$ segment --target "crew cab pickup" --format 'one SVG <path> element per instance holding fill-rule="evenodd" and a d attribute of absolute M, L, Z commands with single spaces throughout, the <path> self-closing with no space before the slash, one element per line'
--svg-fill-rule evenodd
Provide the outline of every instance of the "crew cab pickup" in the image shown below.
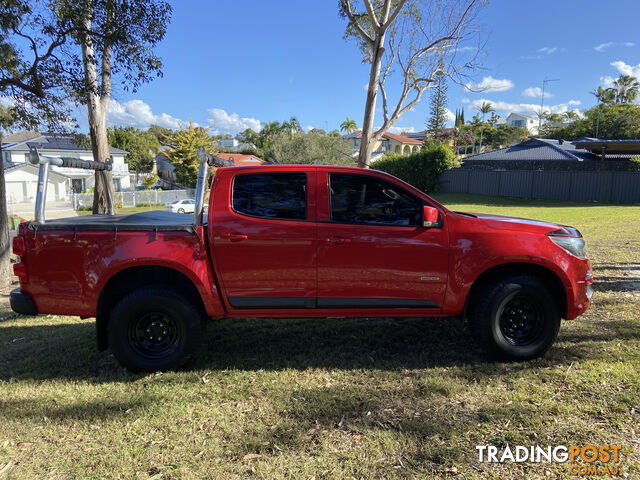
<path fill-rule="evenodd" d="M 521 361 L 543 355 L 557 336 L 561 318 L 574 319 L 588 309 L 593 291 L 593 274 L 580 233 L 572 227 L 524 219 L 450 211 L 423 192 L 387 174 L 373 170 L 328 166 L 292 165 L 218 168 L 210 187 L 208 216 L 196 204 L 196 222 L 189 215 L 160 211 L 123 215 L 95 215 L 21 224 L 12 249 L 19 259 L 13 267 L 21 286 L 11 293 L 11 307 L 20 314 L 57 314 L 96 318 L 98 347 L 102 350 L 109 348 L 124 366 L 134 371 L 151 371 L 178 367 L 192 357 L 201 338 L 202 320 L 243 317 L 414 317 L 465 316 L 474 340 L 493 357 Z"/>

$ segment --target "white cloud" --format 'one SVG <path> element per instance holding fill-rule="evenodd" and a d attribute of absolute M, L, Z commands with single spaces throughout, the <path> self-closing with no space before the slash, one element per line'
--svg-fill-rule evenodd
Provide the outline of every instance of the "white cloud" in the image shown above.
<path fill-rule="evenodd" d="M 554 47 L 556 46 L 552 47 L 543 47 L 537 50 L 538 53 L 545 53 L 548 55 L 549 55 L 557 51 L 558 51 L 558 47 Z"/>
<path fill-rule="evenodd" d="M 166 113 L 162 113 L 158 115 L 154 115 L 149 105 L 138 99 L 136 99 L 121 103 L 115 100 L 111 100 L 107 120 L 108 125 L 123 126 L 132 126 L 142 129 L 147 129 L 152 123 L 160 126 L 173 129 L 179 128 L 178 124 L 179 120 Z"/>
<path fill-rule="evenodd" d="M 543 57 L 540 55 L 527 55 L 526 56 L 522 56 L 518 57 L 521 59 L 528 60 L 535 60 L 540 59 Z"/>
<path fill-rule="evenodd" d="M 567 103 L 568 106 L 577 106 L 581 104 L 581 101 L 571 99 L 573 100 L 569 100 Z"/>
<path fill-rule="evenodd" d="M 461 102 L 465 104 L 467 104 L 471 102 L 472 101 L 468 98 L 462 98 Z"/>
<path fill-rule="evenodd" d="M 508 79 L 496 79 L 490 76 L 488 76 L 483 78 L 481 82 L 474 84 L 470 83 L 466 84 L 466 90 L 488 92 L 505 91 L 515 87 L 512 81 Z"/>
<path fill-rule="evenodd" d="M 455 115 L 451 110 L 447 109 L 446 109 L 446 119 L 447 123 L 451 123 L 455 122 Z"/>
<path fill-rule="evenodd" d="M 542 96 L 542 89 L 538 87 L 530 87 L 526 89 L 522 92 L 522 96 L 533 98 L 541 98 Z M 553 96 L 550 92 L 545 92 L 545 97 L 551 97 Z"/>
<path fill-rule="evenodd" d="M 491 104 L 496 111 L 506 115 L 502 115 L 505 117 L 510 113 L 517 113 L 535 118 L 537 117 L 536 112 L 540 110 L 540 104 L 530 104 L 522 103 L 518 104 L 500 101 L 494 101 L 482 98 L 482 99 L 475 100 L 471 103 L 470 107 L 475 110 L 479 109 L 483 102 L 491 103 Z M 544 110 L 553 113 L 563 113 L 571 109 L 569 107 L 577 105 L 579 102 L 571 99 L 569 102 L 552 105 L 545 105 Z"/>
<path fill-rule="evenodd" d="M 603 84 L 604 88 L 608 88 L 612 87 L 615 79 L 611 76 L 603 76 L 605 77 L 600 77 L 600 80 Z"/>
<path fill-rule="evenodd" d="M 594 50 L 598 52 L 602 52 L 609 48 L 614 46 L 629 47 L 633 47 L 635 44 L 632 42 L 606 42 L 593 47 Z"/>
<path fill-rule="evenodd" d="M 400 134 L 403 132 L 407 132 L 411 133 L 416 132 L 415 127 L 411 126 L 407 127 L 396 126 L 392 126 L 387 130 L 390 132 L 396 134 Z"/>
<path fill-rule="evenodd" d="M 629 65 L 622 61 L 616 61 L 609 64 L 618 70 L 621 74 L 625 75 L 629 75 L 634 77 L 640 80 L 640 64 L 635 66 Z M 614 80 L 610 77 L 604 77 L 608 79 L 611 78 L 611 84 Z"/>
<path fill-rule="evenodd" d="M 227 134 L 237 134 L 249 128 L 257 132 L 261 130 L 262 128 L 260 121 L 254 118 L 244 117 L 241 118 L 237 113 L 228 114 L 225 110 L 217 108 L 213 108 L 208 110 L 209 115 L 211 116 L 208 120 L 209 123 L 213 125 L 212 131 L 218 134 L 222 133 Z"/>

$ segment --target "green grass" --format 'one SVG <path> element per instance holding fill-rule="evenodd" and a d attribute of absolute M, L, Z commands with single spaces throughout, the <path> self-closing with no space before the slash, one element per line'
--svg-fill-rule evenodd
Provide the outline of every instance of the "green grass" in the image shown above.
<path fill-rule="evenodd" d="M 157 210 L 165 210 L 166 206 L 165 204 L 153 204 L 149 205 L 132 207 L 124 207 L 116 208 L 116 214 L 129 214 L 138 213 L 146 211 Z M 77 214 L 80 216 L 92 214 L 91 210 L 77 210 Z"/>
<path fill-rule="evenodd" d="M 452 209 L 529 217 L 570 224 L 583 231 L 596 266 L 597 292 L 592 306 L 582 318 L 563 323 L 558 341 L 544 358 L 526 363 L 491 363 L 474 347 L 463 322 L 456 319 L 365 319 L 227 320 L 208 323 L 202 352 L 184 371 L 135 376 L 121 369 L 110 354 L 96 352 L 93 320 L 53 316 L 5 318 L 8 311 L 0 310 L 0 445 L 0 479 L 3 466 L 10 463 L 8 478 L 368 478 L 529 479 L 568 478 L 566 464 L 479 464 L 475 445 L 523 445 L 622 444 L 621 472 L 631 479 L 640 477 L 640 326 L 638 311 L 640 300 L 640 207 L 520 201 L 474 196 L 438 195 Z"/>

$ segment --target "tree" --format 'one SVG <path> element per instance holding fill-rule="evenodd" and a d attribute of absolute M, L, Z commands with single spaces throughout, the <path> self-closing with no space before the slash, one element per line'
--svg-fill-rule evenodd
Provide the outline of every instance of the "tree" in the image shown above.
<path fill-rule="evenodd" d="M 112 91 L 113 74 L 122 80 L 123 89 L 136 91 L 139 85 L 151 81 L 154 76 L 161 75 L 161 60 L 154 54 L 154 48 L 164 37 L 171 13 L 171 6 L 162 0 L 139 0 L 135 1 L 121 0 L 59 0 L 51 4 L 59 24 L 63 28 L 71 27 L 73 41 L 80 47 L 80 56 L 73 56 L 73 68 L 67 82 L 76 94 L 75 99 L 87 106 L 89 129 L 94 159 L 98 161 L 106 161 L 110 156 L 106 122 Z M 96 171 L 93 208 L 93 213 L 107 213 L 106 189 L 114 192 L 110 174 L 106 182 Z"/>
<path fill-rule="evenodd" d="M 526 129 L 519 127 L 505 124 L 501 124 L 494 128 L 485 129 L 486 143 L 492 147 L 490 148 L 499 148 L 521 142 L 527 138 L 528 134 Z"/>
<path fill-rule="evenodd" d="M 430 116 L 427 125 L 427 131 L 430 137 L 436 136 L 445 126 L 447 116 L 446 99 L 447 90 L 446 77 L 442 71 L 438 71 L 435 76 L 434 87 L 431 94 L 430 103 Z"/>
<path fill-rule="evenodd" d="M 174 133 L 174 131 L 168 128 L 153 124 L 148 128 L 147 132 L 155 136 L 157 140 L 160 145 L 167 145 L 167 139 L 171 138 Z"/>
<path fill-rule="evenodd" d="M 482 114 L 482 121 L 484 125 L 485 114 L 492 112 L 491 113 L 495 112 L 494 108 L 490 102 L 483 102 L 479 108 L 477 108 L 478 112 Z M 482 148 L 484 132 L 484 127 L 482 127 L 480 131 L 480 136 L 479 149 L 481 149 Z"/>
<path fill-rule="evenodd" d="M 0 96 L 9 100 L 10 108 L 0 105 L 0 146 L 2 141 L 2 131 L 7 130 L 14 126 L 32 129 L 42 126 L 54 131 L 61 130 L 68 120 L 69 106 L 66 102 L 65 92 L 61 87 L 64 83 L 65 65 L 59 58 L 63 46 L 68 39 L 71 30 L 64 28 L 52 28 L 48 18 L 37 10 L 42 4 L 17 0 L 0 0 Z M 0 151 L 0 285 L 4 287 L 9 286 L 11 282 L 10 250 L 3 159 Z"/>
<path fill-rule="evenodd" d="M 172 136 L 169 148 L 163 152 L 175 168 L 175 172 L 177 183 L 186 187 L 194 188 L 197 183 L 198 170 L 199 166 L 197 160 L 197 152 L 200 147 L 203 147 L 207 153 L 214 154 L 216 153 L 215 141 L 207 134 L 211 127 L 206 128 L 194 126 L 191 119 L 186 129 L 179 123 L 180 129 Z"/>
<path fill-rule="evenodd" d="M 351 119 L 347 116 L 345 121 L 342 122 L 340 126 L 340 130 L 342 131 L 346 131 L 347 134 L 350 134 L 358 130 L 357 124 L 355 120 Z"/>
<path fill-rule="evenodd" d="M 142 131 L 130 126 L 126 127 L 113 127 L 108 129 L 108 140 L 110 145 L 128 152 L 125 159 L 130 169 L 137 173 L 147 173 L 152 171 L 155 155 L 159 152 L 160 145 L 156 136 L 149 132 Z"/>
<path fill-rule="evenodd" d="M 350 156 L 352 149 L 350 141 L 337 137 L 324 136 L 311 133 L 294 135 L 288 135 L 285 131 L 271 137 L 270 150 L 270 157 L 274 163 L 283 164 L 313 164 L 354 166 L 356 161 Z"/>
<path fill-rule="evenodd" d="M 492 127 L 495 127 L 498 121 L 501 117 L 494 112 L 496 111 L 491 111 L 491 115 L 487 123 Z"/>
<path fill-rule="evenodd" d="M 596 90 L 591 91 L 590 93 L 595 96 L 599 103 L 610 104 L 615 102 L 616 93 L 613 89 L 609 88 L 605 88 L 599 85 Z"/>
<path fill-rule="evenodd" d="M 574 109 L 573 111 L 569 110 L 563 113 L 564 118 L 567 122 L 571 122 L 577 119 L 578 118 L 578 114 Z"/>
<path fill-rule="evenodd" d="M 615 103 L 632 103 L 637 98 L 640 84 L 634 77 L 627 75 L 622 75 L 613 82 L 612 89 L 615 95 Z"/>
<path fill-rule="evenodd" d="M 142 185 L 144 189 L 149 190 L 156 186 L 156 185 L 158 181 L 158 176 L 156 174 L 148 176 L 142 180 Z"/>
<path fill-rule="evenodd" d="M 9 98 L 12 105 L 12 117 L 16 125 L 31 129 L 44 126 L 57 130 L 66 122 L 70 120 L 68 115 L 70 108 L 62 85 L 66 84 L 65 75 L 69 71 L 61 59 L 62 48 L 69 39 L 72 30 L 67 24 L 54 28 L 46 10 L 39 2 L 29 2 L 17 0 L 0 0 L 0 95 Z"/>
<path fill-rule="evenodd" d="M 484 122 L 486 114 L 495 112 L 495 110 L 490 102 L 483 102 L 477 110 L 482 114 L 482 121 Z"/>
<path fill-rule="evenodd" d="M 302 131 L 302 129 L 300 124 L 298 120 L 295 116 L 291 116 L 289 120 L 282 123 L 281 127 L 283 130 L 287 130 L 292 134 L 298 133 Z"/>
<path fill-rule="evenodd" d="M 601 103 L 596 106 L 583 112 L 585 118 L 580 118 L 568 125 L 555 129 L 549 133 L 551 137 L 560 139 L 571 140 L 583 137 L 596 137 L 614 140 L 635 139 L 640 138 L 640 105 L 628 103 L 621 103 L 605 104 Z"/>
<path fill-rule="evenodd" d="M 477 34 L 478 30 L 471 27 L 481 0 L 430 0 L 422 3 L 417 0 L 339 0 L 339 14 L 348 20 L 344 38 L 356 38 L 363 56 L 363 61 L 370 64 L 369 78 L 364 113 L 358 165 L 365 168 L 369 166 L 373 146 L 392 125 L 405 113 L 419 103 L 424 92 L 433 85 L 436 73 L 440 71 L 449 76 L 458 76 L 463 70 L 474 67 L 473 59 L 463 58 L 457 47 L 459 43 Z M 387 92 L 387 82 L 395 72 L 399 73 L 401 89 L 394 107 L 390 104 Z M 375 133 L 373 129 L 378 90 L 382 97 L 383 123 Z"/>
<path fill-rule="evenodd" d="M 4 173 L 4 166 L 2 158 L 2 131 L 8 129 L 15 123 L 15 119 L 13 109 L 0 105 L 0 215 L 3 215 L 0 219 L 0 287 L 6 287 L 10 285 L 12 276 L 10 257 L 11 252 L 9 244 L 9 230 L 6 203 L 6 193 Z"/>

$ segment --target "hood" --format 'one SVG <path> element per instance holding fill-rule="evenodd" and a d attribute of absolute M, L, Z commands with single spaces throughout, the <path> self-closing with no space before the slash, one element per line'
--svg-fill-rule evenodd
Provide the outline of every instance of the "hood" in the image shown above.
<path fill-rule="evenodd" d="M 535 220 L 516 217 L 511 217 L 480 213 L 455 212 L 462 215 L 478 219 L 484 221 L 489 226 L 497 229 L 520 230 L 534 231 L 544 233 L 563 228 L 563 225 L 559 224 Z"/>

